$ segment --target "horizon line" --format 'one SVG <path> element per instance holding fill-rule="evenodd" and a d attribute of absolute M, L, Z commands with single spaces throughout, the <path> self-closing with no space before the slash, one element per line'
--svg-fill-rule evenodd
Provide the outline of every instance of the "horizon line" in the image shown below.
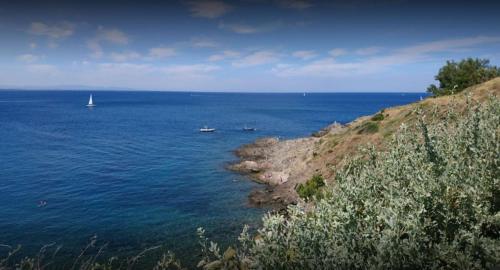
<path fill-rule="evenodd" d="M 61 89 L 39 88 L 0 88 L 0 91 L 63 91 L 72 92 L 70 91 L 79 92 L 159 92 L 182 93 L 204 93 L 227 94 L 304 94 L 302 93 L 311 94 L 326 94 L 343 93 L 362 94 L 379 93 L 390 94 L 392 93 L 429 94 L 425 91 L 329 91 L 331 90 L 323 91 L 256 91 L 238 91 L 240 90 L 232 91 L 208 90 L 168 90 L 140 89 L 72 89 Z"/>

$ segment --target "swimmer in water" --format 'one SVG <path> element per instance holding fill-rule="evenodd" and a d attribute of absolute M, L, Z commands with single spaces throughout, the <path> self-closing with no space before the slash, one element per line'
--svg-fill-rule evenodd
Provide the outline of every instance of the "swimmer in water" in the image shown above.
<path fill-rule="evenodd" d="M 38 207 L 43 207 L 47 205 L 47 201 L 43 200 L 42 200 L 40 201 L 39 202 Z"/>

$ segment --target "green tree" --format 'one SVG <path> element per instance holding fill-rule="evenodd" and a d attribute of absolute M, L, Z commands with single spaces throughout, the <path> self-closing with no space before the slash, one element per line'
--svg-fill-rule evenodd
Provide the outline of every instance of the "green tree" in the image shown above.
<path fill-rule="evenodd" d="M 441 68 L 435 78 L 439 83 L 439 87 L 433 84 L 428 87 L 426 91 L 436 96 L 448 95 L 459 92 L 470 86 L 478 84 L 499 76 L 500 76 L 500 70 L 498 67 L 490 65 L 489 59 L 468 58 L 459 62 L 451 61 L 447 61 L 445 66 Z"/>

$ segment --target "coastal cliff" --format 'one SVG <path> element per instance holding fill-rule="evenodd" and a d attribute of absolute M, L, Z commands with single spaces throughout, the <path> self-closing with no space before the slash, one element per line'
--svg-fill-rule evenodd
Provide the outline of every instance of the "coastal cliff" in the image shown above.
<path fill-rule="evenodd" d="M 417 122 L 419 113 L 435 115 L 435 119 L 427 119 L 431 122 L 436 121 L 447 112 L 452 103 L 458 113 L 463 110 L 468 99 L 483 101 L 491 95 L 500 95 L 500 77 L 469 88 L 455 95 L 434 98 L 430 97 L 411 104 L 384 109 L 373 115 L 361 117 L 345 125 L 334 123 L 309 137 L 287 140 L 280 140 L 276 138 L 262 138 L 250 144 L 244 145 L 237 149 L 235 153 L 239 159 L 237 163 L 230 165 L 228 169 L 248 175 L 252 180 L 267 185 L 263 189 L 255 190 L 249 195 L 250 203 L 257 206 L 264 205 L 284 206 L 297 203 L 300 199 L 296 191 L 297 185 L 304 183 L 314 175 L 319 174 L 323 176 L 328 184 L 332 184 L 336 170 L 342 166 L 345 159 L 358 153 L 361 147 L 371 145 L 377 149 L 382 150 L 402 124 L 412 125 Z"/>

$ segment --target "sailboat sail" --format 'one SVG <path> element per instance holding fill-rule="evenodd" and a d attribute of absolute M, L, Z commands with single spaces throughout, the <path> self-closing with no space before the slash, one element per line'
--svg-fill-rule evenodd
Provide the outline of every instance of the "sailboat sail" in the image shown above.
<path fill-rule="evenodd" d="M 92 107 L 96 105 L 93 104 L 92 94 L 91 93 L 89 100 L 89 101 L 87 105 L 88 107 Z"/>

